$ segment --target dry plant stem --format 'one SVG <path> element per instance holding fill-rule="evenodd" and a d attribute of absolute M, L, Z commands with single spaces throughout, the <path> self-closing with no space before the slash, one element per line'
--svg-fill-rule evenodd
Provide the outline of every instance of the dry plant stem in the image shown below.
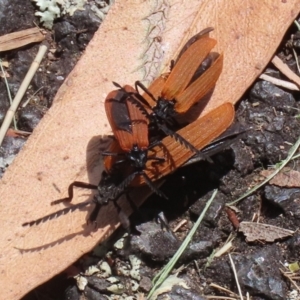
<path fill-rule="evenodd" d="M 215 253 L 214 257 L 219 257 L 226 253 L 226 252 L 230 252 L 229 251 L 233 246 L 233 245 L 232 241 L 229 241 L 229 242 L 225 244 Z"/>
<path fill-rule="evenodd" d="M 14 99 L 11 106 L 7 112 L 1 128 L 0 131 L 0 146 L 10 125 L 14 115 L 29 85 L 39 66 L 48 48 L 44 45 L 40 46 L 40 47 L 35 59 L 32 63 Z"/>
<path fill-rule="evenodd" d="M 217 289 L 228 294 L 233 297 L 236 297 L 234 298 L 229 298 L 231 299 L 235 299 L 239 296 L 238 295 L 231 291 L 219 285 L 213 283 L 212 282 L 209 286 Z"/>
<path fill-rule="evenodd" d="M 296 289 L 300 292 L 300 289 L 296 282 L 291 278 L 292 277 L 288 275 L 287 272 L 286 272 L 279 268 L 279 269 L 283 276 L 287 278 L 289 281 L 290 279 L 290 282 L 294 285 Z"/>
<path fill-rule="evenodd" d="M 243 300 L 243 297 L 241 289 L 239 284 L 238 277 L 236 271 L 235 265 L 230 254 L 229 253 L 229 257 L 231 264 L 234 274 L 237 286 L 239 293 L 240 299 Z"/>
<path fill-rule="evenodd" d="M 179 223 L 173 230 L 173 232 L 176 232 L 183 226 L 188 222 L 186 221 L 188 220 L 184 219 L 183 220 L 179 222 Z"/>
<path fill-rule="evenodd" d="M 298 85 L 299 88 L 300 84 L 300 77 L 295 74 L 278 56 L 274 56 L 274 57 L 272 60 L 273 65 L 287 77 L 291 80 Z"/>
<path fill-rule="evenodd" d="M 28 29 L 16 32 L 10 33 L 0 37 L 0 52 L 3 51 L 7 51 L 21 47 L 27 45 L 31 43 L 39 42 L 43 41 L 45 37 L 44 36 L 39 29 L 40 28 L 31 28 L 29 29 Z"/>
<path fill-rule="evenodd" d="M 272 83 L 277 86 L 283 87 L 290 90 L 294 90 L 298 91 L 300 90 L 298 86 L 296 84 L 286 81 L 275 78 L 266 74 L 263 74 L 259 76 L 259 78 Z"/>
<path fill-rule="evenodd" d="M 293 52 L 295 58 L 298 71 L 300 74 L 300 69 L 298 57 L 296 52 L 294 48 L 293 49 L 292 48 Z"/>
<path fill-rule="evenodd" d="M 0 67 L 3 74 L 4 81 L 7 89 L 7 92 L 10 103 L 11 106 L 12 104 L 12 99 L 11 94 L 8 83 L 6 75 L 3 68 L 3 63 L 1 59 L 0 60 Z M 16 118 L 14 117 L 13 117 L 14 129 L 18 129 L 17 128 Z M 1 146 L 1 142 L 0 144 Z"/>
<path fill-rule="evenodd" d="M 197 220 L 179 248 L 170 260 L 168 264 L 157 274 L 153 280 L 153 286 L 149 293 L 147 297 L 147 299 L 151 299 L 154 297 L 152 297 L 155 292 L 158 288 L 164 281 L 172 270 L 176 263 L 178 261 L 182 254 L 185 250 L 190 242 L 197 229 L 200 225 L 207 211 L 215 197 L 217 193 L 217 189 L 216 191 L 215 189 L 210 199 L 206 204 L 201 214 Z"/>
<path fill-rule="evenodd" d="M 217 300 L 215 299 L 222 300 L 236 300 L 237 298 L 228 297 L 220 296 L 206 296 L 207 299 Z"/>

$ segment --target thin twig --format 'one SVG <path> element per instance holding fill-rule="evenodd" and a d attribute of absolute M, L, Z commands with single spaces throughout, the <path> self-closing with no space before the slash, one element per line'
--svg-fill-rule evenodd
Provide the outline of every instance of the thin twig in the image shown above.
<path fill-rule="evenodd" d="M 297 54 L 294 48 L 292 48 L 296 63 L 298 71 L 299 74 L 300 72 L 300 70 L 298 58 Z"/>
<path fill-rule="evenodd" d="M 290 90 L 294 90 L 298 91 L 300 90 L 298 86 L 296 84 L 283 80 L 276 78 L 273 77 L 266 74 L 261 74 L 259 77 L 259 78 L 272 83 L 277 86 L 283 87 Z"/>
<path fill-rule="evenodd" d="M 0 131 L 0 146 L 11 123 L 11 121 L 28 87 L 40 64 L 47 50 L 47 48 L 45 45 L 41 45 L 38 52 L 27 73 L 15 97 L 11 106 L 7 112 L 1 128 Z"/>
<path fill-rule="evenodd" d="M 282 275 L 289 279 L 291 283 L 295 286 L 295 287 L 300 293 L 300 289 L 296 282 L 292 279 L 294 279 L 293 277 L 288 275 L 286 272 L 279 268 L 280 272 L 281 270 Z"/>
<path fill-rule="evenodd" d="M 10 105 L 12 105 L 12 98 L 11 93 L 9 87 L 9 86 L 6 75 L 3 68 L 2 60 L 0 58 L 0 67 L 3 74 L 3 76 L 7 90 L 8 97 L 10 102 Z M 14 129 L 17 129 L 17 126 L 15 116 L 13 119 L 14 125 Z M 1 146 L 1 142 L 0 144 Z"/>
<path fill-rule="evenodd" d="M 239 293 L 240 299 L 243 300 L 243 297 L 242 292 L 240 287 L 239 282 L 236 271 L 235 265 L 230 254 L 229 253 L 229 257 L 233 271 L 235 278 L 237 286 Z"/>
<path fill-rule="evenodd" d="M 234 297 L 235 298 L 231 298 L 229 299 L 234 299 L 238 298 L 238 295 L 232 291 L 221 286 L 217 284 L 213 283 L 212 283 L 208 286 L 214 288 L 220 291 L 220 292 L 227 293 L 230 297 Z M 208 298 L 210 297 L 209 295 Z"/>
<path fill-rule="evenodd" d="M 45 87 L 44 86 L 40 87 L 36 92 L 35 90 L 34 94 L 29 97 L 22 105 L 23 108 L 26 107 L 31 100 L 32 99 L 33 99 L 36 94 L 42 89 Z"/>
<path fill-rule="evenodd" d="M 298 30 L 299 32 L 300 30 L 300 25 L 296 19 L 294 22 L 294 24 L 297 26 Z"/>
<path fill-rule="evenodd" d="M 276 66 L 278 70 L 288 78 L 293 81 L 293 82 L 299 86 L 300 86 L 300 77 L 291 70 L 278 56 L 274 56 L 273 60 L 272 58 L 272 63 Z"/>

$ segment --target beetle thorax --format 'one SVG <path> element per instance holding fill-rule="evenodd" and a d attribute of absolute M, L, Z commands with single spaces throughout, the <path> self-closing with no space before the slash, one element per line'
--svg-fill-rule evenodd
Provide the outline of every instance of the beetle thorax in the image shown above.
<path fill-rule="evenodd" d="M 156 116 L 157 117 L 165 121 L 167 121 L 171 118 L 173 118 L 176 114 L 176 112 L 174 108 L 175 104 L 175 100 L 167 100 L 161 97 L 159 97 L 156 103 L 156 105 L 153 109 L 153 111 Z"/>
<path fill-rule="evenodd" d="M 127 156 L 131 163 L 131 164 L 135 169 L 140 170 L 144 169 L 145 165 L 147 161 L 147 155 L 148 149 L 144 149 L 144 150 L 140 148 L 136 145 L 135 144 L 130 152 L 128 152 Z"/>

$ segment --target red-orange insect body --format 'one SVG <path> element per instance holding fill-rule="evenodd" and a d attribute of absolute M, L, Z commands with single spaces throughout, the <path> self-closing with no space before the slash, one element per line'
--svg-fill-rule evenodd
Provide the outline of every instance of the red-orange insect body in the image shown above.
<path fill-rule="evenodd" d="M 107 117 L 116 138 L 117 139 L 122 150 L 126 152 L 130 152 L 134 146 L 138 146 L 140 150 L 145 150 L 149 147 L 148 132 L 148 122 L 147 118 L 143 115 L 141 111 L 131 104 L 128 100 L 128 94 L 132 94 L 132 98 L 136 92 L 136 90 L 130 86 L 127 85 L 123 87 L 123 90 L 115 90 L 109 93 L 106 98 L 105 103 L 105 108 Z"/>
<path fill-rule="evenodd" d="M 224 132 L 232 123 L 234 116 L 234 106 L 230 103 L 224 103 L 207 114 L 203 117 L 181 129 L 179 132 L 186 140 L 194 144 L 200 150 Z M 86 206 L 92 203 L 97 204 L 89 219 L 94 221 L 101 206 L 107 204 L 109 200 L 117 200 L 122 190 L 122 178 L 117 184 L 112 176 L 108 174 L 100 180 L 99 186 L 95 186 L 85 183 L 75 182 L 69 186 L 69 197 L 55 201 L 53 201 L 59 203 L 65 201 L 71 201 L 73 197 L 73 186 L 77 186 L 82 188 L 97 189 L 99 193 L 93 200 L 73 205 L 56 212 L 35 220 L 21 224 L 24 226 L 32 226 L 50 220 Z M 156 146 L 153 150 L 155 154 L 166 157 L 165 162 L 153 165 L 148 160 L 145 166 L 144 171 L 149 179 L 155 181 L 167 175 L 175 170 L 187 161 L 194 153 L 188 149 L 184 149 L 170 137 L 167 137 L 162 140 L 162 146 Z M 139 186 L 147 183 L 144 176 L 136 176 L 136 178 L 128 183 L 134 186 Z M 117 141 L 113 141 L 109 151 L 116 152 L 121 150 L 120 146 Z M 114 163 L 110 160 L 111 156 L 106 156 L 105 161 L 107 170 L 110 172 Z"/>
<path fill-rule="evenodd" d="M 191 39 L 183 49 L 169 75 L 163 75 L 157 78 L 148 89 L 144 88 L 145 93 L 142 97 L 130 85 L 108 93 L 105 103 L 106 113 L 116 139 L 111 143 L 110 152 L 104 153 L 105 157 L 104 162 L 107 173 L 103 176 L 98 185 L 94 185 L 75 181 L 70 185 L 68 190 L 69 196 L 52 202 L 59 203 L 73 200 L 73 188 L 78 187 L 98 190 L 98 194 L 91 200 L 61 210 L 30 222 L 26 222 L 22 226 L 31 226 L 52 219 L 95 202 L 96 206 L 89 219 L 92 221 L 96 219 L 99 209 L 111 200 L 115 203 L 124 192 L 128 185 L 136 186 L 147 184 L 155 192 L 161 196 L 166 197 L 151 183 L 176 170 L 197 152 L 207 145 L 228 128 L 234 117 L 234 108 L 232 104 L 226 102 L 198 120 L 175 132 L 170 131 L 166 125 L 173 124 L 173 117 L 186 112 L 214 87 L 222 68 L 223 55 L 219 56 L 201 76 L 197 79 L 198 67 L 217 42 L 206 35 L 209 30 L 205 30 L 205 35 L 199 34 Z M 148 138 L 148 126 L 149 121 L 170 136 L 163 138 L 160 145 L 150 144 Z M 150 148 L 157 157 L 147 155 Z M 185 145 L 186 149 L 182 148 L 174 139 Z M 151 160 L 156 160 L 160 164 L 154 164 Z M 152 114 L 148 113 L 149 108 L 152 109 Z M 142 106 L 141 101 L 146 106 Z"/>
<path fill-rule="evenodd" d="M 151 181 L 145 173 L 144 171 L 147 160 L 155 160 L 157 163 L 163 161 L 164 159 L 148 155 L 148 150 L 155 146 L 155 143 L 149 146 L 148 133 L 148 120 L 146 117 L 129 99 L 134 98 L 137 92 L 130 86 L 125 86 L 109 93 L 105 101 L 105 108 L 108 119 L 116 139 L 110 147 L 110 151 L 102 154 L 107 156 L 103 162 L 108 173 L 117 172 L 122 172 L 124 179 L 122 187 L 123 188 L 130 184 L 133 179 L 139 175 L 144 178 L 145 182 L 149 185 L 152 190 L 161 196 L 166 197 L 152 185 Z"/>
<path fill-rule="evenodd" d="M 136 82 L 136 88 L 141 87 L 145 93 L 139 99 L 146 107 L 138 106 L 150 120 L 150 129 L 155 128 L 172 137 L 191 150 L 198 153 L 197 149 L 173 131 L 174 124 L 177 124 L 175 116 L 184 114 L 195 104 L 213 89 L 221 72 L 223 63 L 223 55 L 219 55 L 215 61 L 198 78 L 194 79 L 195 75 L 205 58 L 206 59 L 217 42 L 213 39 L 209 38 L 207 34 L 203 35 L 199 35 L 195 41 L 182 53 L 171 71 L 169 75 L 163 75 L 159 77 L 152 83 L 148 89 L 143 86 L 140 82 Z M 148 113 L 149 108 L 153 111 Z"/>
<path fill-rule="evenodd" d="M 127 85 L 122 89 L 112 91 L 107 96 L 105 102 L 105 108 L 107 116 L 115 137 L 118 143 L 114 143 L 113 148 L 109 152 L 122 154 L 138 168 L 142 169 L 146 162 L 149 144 L 148 135 L 148 121 L 142 113 L 127 100 L 129 94 L 137 92 L 133 88 Z M 106 165 L 108 171 L 116 161 L 116 156 L 110 156 L 110 159 L 106 159 L 105 165 Z"/>

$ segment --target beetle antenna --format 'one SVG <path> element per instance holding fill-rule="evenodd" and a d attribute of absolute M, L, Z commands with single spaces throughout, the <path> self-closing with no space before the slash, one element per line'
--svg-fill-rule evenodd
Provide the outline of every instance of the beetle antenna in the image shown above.
<path fill-rule="evenodd" d="M 151 180 L 147 175 L 147 174 L 143 172 L 140 172 L 138 173 L 144 177 L 145 181 L 151 190 L 159 196 L 163 198 L 168 199 L 168 197 L 162 192 L 154 186 Z"/>
<path fill-rule="evenodd" d="M 129 97 L 128 100 L 129 101 L 139 109 L 143 115 L 147 117 L 149 120 L 150 116 L 150 115 L 142 104 L 138 101 L 132 97 Z M 138 94 L 139 96 L 137 97 L 143 104 L 148 106 L 148 107 L 152 109 L 142 96 Z M 136 94 L 135 96 L 137 96 Z"/>
<path fill-rule="evenodd" d="M 137 91 L 139 95 L 138 87 L 142 89 L 154 102 L 157 102 L 157 100 L 154 96 L 140 81 L 136 81 L 135 84 L 135 88 Z"/>
<path fill-rule="evenodd" d="M 124 191 L 129 185 L 133 180 L 138 173 L 139 172 L 135 172 L 131 174 L 124 180 L 123 181 L 123 182 L 116 187 L 115 192 L 114 192 L 112 197 L 114 198 L 121 193 L 125 192 Z"/>
<path fill-rule="evenodd" d="M 90 204 L 94 202 L 90 201 L 87 201 L 85 202 L 79 203 L 74 205 L 55 212 L 38 219 L 28 222 L 23 223 L 22 225 L 23 227 L 28 226 L 30 227 L 34 225 L 38 225 L 59 217 L 68 213 L 73 212 Z"/>
<path fill-rule="evenodd" d="M 120 89 L 123 89 L 121 85 L 113 81 L 112 80 L 113 85 Z"/>
<path fill-rule="evenodd" d="M 178 133 L 171 130 L 165 126 L 163 125 L 159 125 L 159 127 L 166 135 L 170 136 L 175 139 L 175 141 L 179 142 L 180 144 L 184 146 L 188 149 L 195 153 L 200 160 L 201 156 L 203 160 L 207 160 L 210 162 L 212 162 L 211 158 L 207 156 L 206 156 L 180 135 Z"/>

